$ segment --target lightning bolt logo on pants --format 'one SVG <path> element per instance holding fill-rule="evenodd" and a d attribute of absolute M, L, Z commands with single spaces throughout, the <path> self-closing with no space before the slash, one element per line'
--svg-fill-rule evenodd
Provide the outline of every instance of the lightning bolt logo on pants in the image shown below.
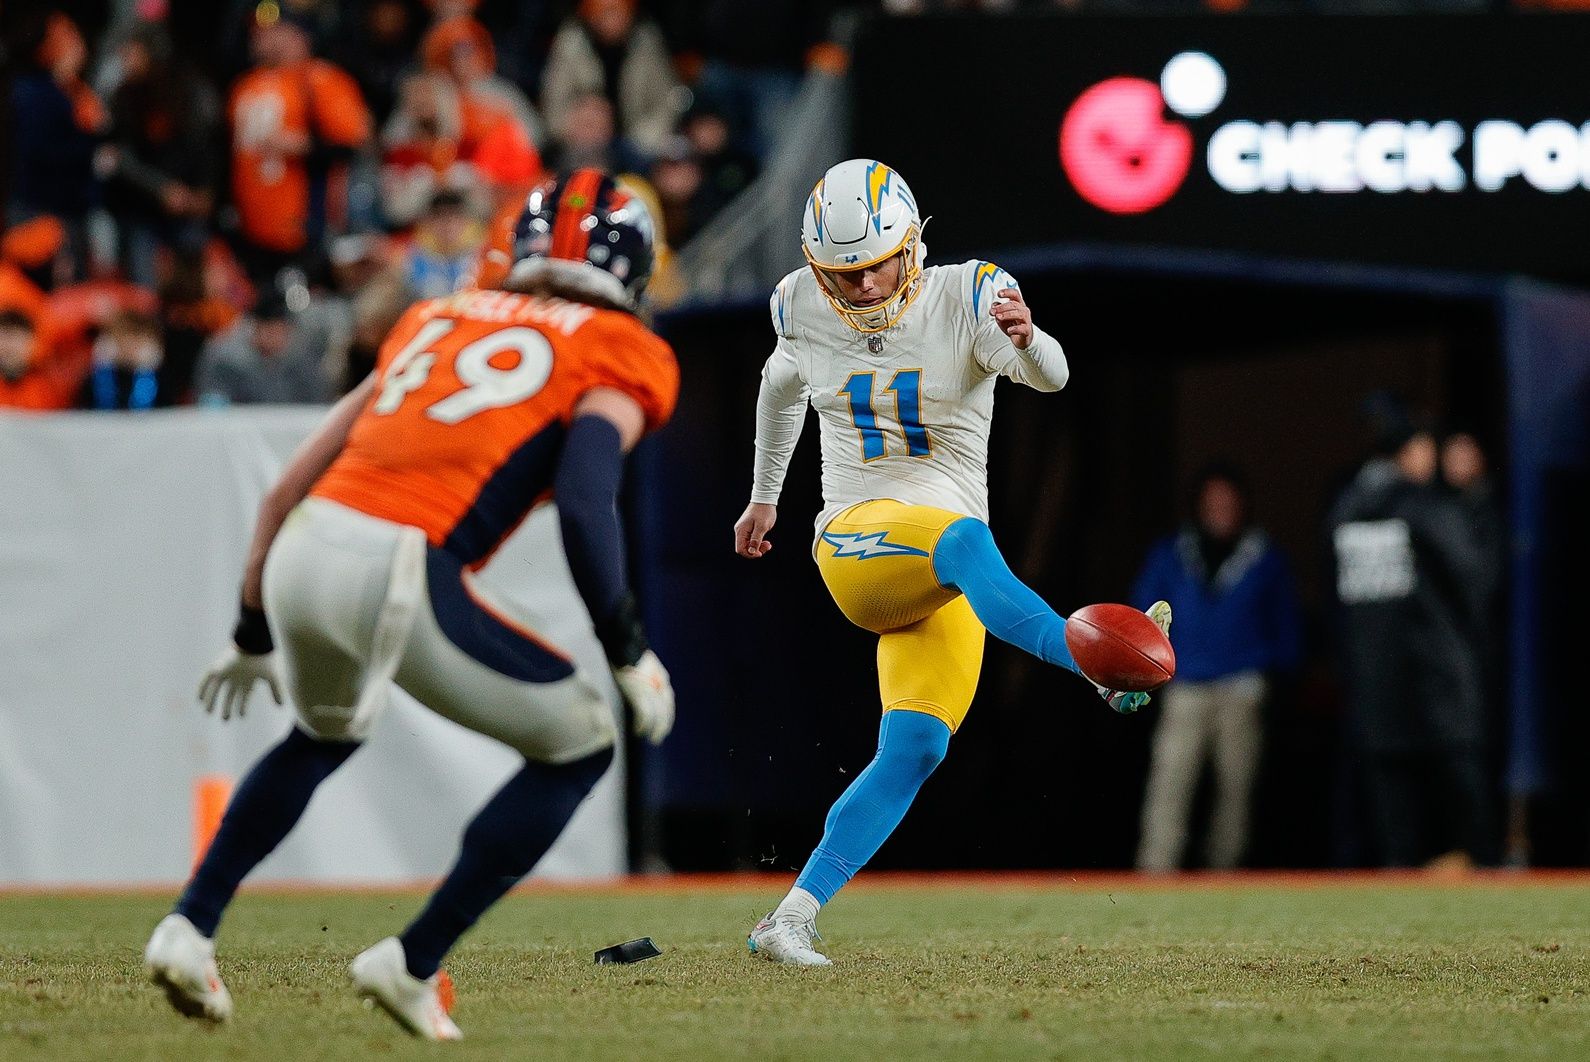
<path fill-rule="evenodd" d="M 886 540 L 887 530 L 870 533 L 851 532 L 847 533 L 824 532 L 821 537 L 827 543 L 835 547 L 835 558 L 867 559 L 885 556 L 929 556 L 927 551 Z"/>

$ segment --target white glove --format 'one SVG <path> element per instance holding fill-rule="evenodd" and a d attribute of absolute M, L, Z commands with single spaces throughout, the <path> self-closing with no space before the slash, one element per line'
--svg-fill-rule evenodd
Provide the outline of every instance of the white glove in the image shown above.
<path fill-rule="evenodd" d="M 202 681 L 197 698 L 204 703 L 206 713 L 213 713 L 219 702 L 222 720 L 230 720 L 234 710 L 241 719 L 256 681 L 264 680 L 278 706 L 283 704 L 275 653 L 249 654 L 230 644 L 211 666 Z"/>
<path fill-rule="evenodd" d="M 668 673 L 654 652 L 648 649 L 635 664 L 613 669 L 614 679 L 622 695 L 633 711 L 635 735 L 646 739 L 653 745 L 661 744 L 673 727 L 675 716 L 675 698 Z"/>

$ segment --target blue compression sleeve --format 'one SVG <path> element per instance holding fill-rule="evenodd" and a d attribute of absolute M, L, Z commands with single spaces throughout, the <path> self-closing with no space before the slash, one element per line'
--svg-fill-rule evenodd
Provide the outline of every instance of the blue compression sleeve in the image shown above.
<path fill-rule="evenodd" d="M 1081 674 L 1064 640 L 1065 620 L 1013 574 L 995 544 L 990 530 L 984 522 L 967 516 L 950 525 L 941 535 L 932 557 L 935 574 L 941 584 L 964 594 L 980 622 L 995 636 L 1047 662 Z"/>
<path fill-rule="evenodd" d="M 795 883 L 825 904 L 876 852 L 904 817 L 921 785 L 945 757 L 951 732 L 946 724 L 935 717 L 905 709 L 884 712 L 876 757 L 844 792 L 829 812 L 823 837 Z"/>
<path fill-rule="evenodd" d="M 623 538 L 616 506 L 623 472 L 624 454 L 618 428 L 604 416 L 578 416 L 567 431 L 554 484 L 564 548 L 576 587 L 585 603 L 608 655 L 616 663 L 632 663 L 634 659 L 617 659 L 644 652 L 644 645 L 632 653 L 634 610 L 630 603 Z"/>

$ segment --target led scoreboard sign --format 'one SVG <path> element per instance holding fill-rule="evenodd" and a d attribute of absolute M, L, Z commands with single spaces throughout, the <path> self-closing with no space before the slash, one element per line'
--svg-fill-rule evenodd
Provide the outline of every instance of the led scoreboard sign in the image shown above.
<path fill-rule="evenodd" d="M 1583 76 L 1590 50 L 1590 16 L 1441 17 L 924 19 L 875 23 L 862 36 L 854 68 L 857 115 L 875 114 L 870 100 L 895 99 L 901 111 L 854 123 L 853 151 L 884 159 L 908 177 L 933 222 L 934 250 L 969 251 L 1074 240 L 1127 242 L 1486 271 L 1516 271 L 1590 282 L 1590 84 Z M 914 77 L 923 56 L 932 56 L 933 79 Z"/>

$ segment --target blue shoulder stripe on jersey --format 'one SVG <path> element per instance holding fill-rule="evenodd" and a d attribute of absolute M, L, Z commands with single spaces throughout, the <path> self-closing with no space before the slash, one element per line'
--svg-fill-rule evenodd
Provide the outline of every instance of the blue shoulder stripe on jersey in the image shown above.
<path fill-rule="evenodd" d="M 773 302 L 776 318 L 777 329 L 780 336 L 784 337 L 788 336 L 786 311 L 787 291 L 786 286 L 788 282 L 787 278 L 779 281 L 775 288 Z"/>
<path fill-rule="evenodd" d="M 971 283 L 972 287 L 971 297 L 975 316 L 980 317 L 985 307 L 981 301 L 985 292 L 990 296 L 990 306 L 996 293 L 1004 287 L 1019 287 L 1015 280 L 1000 267 L 993 263 L 980 260 L 973 271 Z"/>

